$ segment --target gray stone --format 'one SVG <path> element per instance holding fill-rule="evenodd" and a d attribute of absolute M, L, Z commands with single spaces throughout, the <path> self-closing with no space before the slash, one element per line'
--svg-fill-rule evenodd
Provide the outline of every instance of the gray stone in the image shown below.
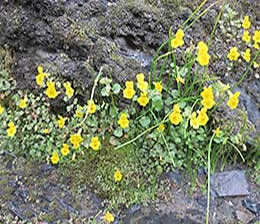
<path fill-rule="evenodd" d="M 235 171 L 231 171 L 216 173 L 212 176 L 212 183 L 211 181 L 212 186 L 212 190 L 216 193 L 218 197 L 237 196 L 249 195 L 247 179 L 245 177 L 244 171 L 234 170 Z"/>
<path fill-rule="evenodd" d="M 235 212 L 236 216 L 236 217 L 238 220 L 239 221 L 243 223 L 247 223 L 251 221 L 253 218 L 253 216 L 252 215 L 242 211 L 237 211 Z"/>

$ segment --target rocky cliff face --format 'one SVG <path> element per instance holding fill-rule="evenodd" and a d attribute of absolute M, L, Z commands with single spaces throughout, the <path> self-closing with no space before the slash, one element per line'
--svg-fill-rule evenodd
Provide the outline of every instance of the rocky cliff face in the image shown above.
<path fill-rule="evenodd" d="M 139 72 L 147 72 L 151 63 L 153 54 L 163 41 L 167 40 L 169 28 L 172 27 L 174 31 L 186 20 L 201 1 L 197 0 L 193 1 L 163 0 L 159 1 L 145 0 L 49 0 L 1 0 L 0 5 L 0 46 L 8 46 L 13 56 L 13 62 L 12 71 L 18 83 L 18 88 L 34 88 L 35 82 L 36 68 L 40 64 L 52 74 L 60 75 L 73 82 L 74 87 L 79 85 L 87 90 L 101 66 L 103 66 L 105 75 L 112 76 L 115 80 L 121 81 L 134 78 L 135 74 Z M 219 10 L 219 4 L 217 4 L 185 33 L 186 44 L 195 43 L 199 40 L 207 41 Z M 229 43 L 221 30 L 217 30 L 216 35 L 217 37 L 214 48 L 210 50 L 212 60 L 210 72 L 224 78 L 226 62 L 220 61 L 227 52 L 230 46 L 236 43 L 236 38 Z M 245 107 L 251 115 L 251 120 L 255 123 L 259 122 L 260 112 L 259 113 L 260 95 L 259 89 L 260 84 L 259 79 L 254 78 L 247 81 L 243 86 L 245 94 L 249 93 L 245 98 Z M 259 26 L 259 17 L 260 5 L 258 1 L 251 0 L 246 2 L 238 1 L 234 6 L 239 12 L 238 19 L 246 14 L 250 15 L 255 26 Z M 239 70 L 233 77 L 227 77 L 228 81 L 238 79 L 243 71 Z M 254 77 L 257 72 L 251 70 L 249 75 Z M 88 97 L 88 90 L 83 93 Z"/>

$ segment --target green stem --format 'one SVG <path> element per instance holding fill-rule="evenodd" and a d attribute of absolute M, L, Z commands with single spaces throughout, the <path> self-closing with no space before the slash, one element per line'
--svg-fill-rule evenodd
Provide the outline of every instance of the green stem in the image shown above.
<path fill-rule="evenodd" d="M 94 93 L 100 77 L 102 73 L 103 67 L 101 67 L 99 72 L 94 82 L 94 83 L 91 94 L 90 100 L 91 102 L 93 101 Z M 76 128 L 79 127 L 81 127 L 84 123 L 88 116 L 89 112 L 89 111 L 88 109 L 84 118 L 81 123 L 78 123 L 80 124 L 76 126 Z"/>
<path fill-rule="evenodd" d="M 208 224 L 209 218 L 210 201 L 210 189 L 211 175 L 210 177 L 211 173 L 211 160 L 210 162 L 211 158 L 211 147 L 213 139 L 215 136 L 215 131 L 210 140 L 208 151 L 208 166 L 207 173 L 208 171 L 207 190 L 207 203 L 206 220 L 206 224 Z"/>

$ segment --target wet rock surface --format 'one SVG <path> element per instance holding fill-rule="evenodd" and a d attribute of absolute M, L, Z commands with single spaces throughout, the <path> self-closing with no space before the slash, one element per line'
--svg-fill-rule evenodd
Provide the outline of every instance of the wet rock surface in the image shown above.
<path fill-rule="evenodd" d="M 232 170 L 234 171 L 229 171 L 225 172 L 217 173 L 214 174 L 211 180 L 212 182 L 212 191 L 214 191 L 218 197 L 225 197 L 230 196 L 228 197 L 237 196 L 242 196 L 247 195 L 249 194 L 247 182 L 245 177 L 245 173 L 244 171 L 236 170 Z"/>
<path fill-rule="evenodd" d="M 73 178 L 70 176 L 60 177 L 56 167 L 46 164 L 41 164 L 27 161 L 21 157 L 17 158 L 11 155 L 4 153 L 0 155 L 0 223 L 8 223 L 4 217 L 9 216 L 13 218 L 16 217 L 22 221 L 41 221 L 46 224 L 60 222 L 69 224 L 69 220 L 78 220 L 78 223 L 90 223 L 91 218 L 95 217 L 97 223 L 103 223 L 103 217 L 105 209 L 104 200 L 98 196 L 85 186 L 79 186 L 79 191 L 71 188 Z M 116 218 L 115 223 L 132 224 L 180 224 L 185 223 L 195 224 L 203 223 L 205 220 L 207 201 L 206 193 L 201 191 L 201 185 L 196 187 L 192 194 L 189 193 L 189 186 L 181 176 L 180 171 L 164 175 L 167 181 L 165 187 L 167 194 L 167 198 L 154 201 L 145 206 L 137 205 L 121 212 Z M 259 186 L 248 180 L 249 194 L 246 196 L 211 198 L 210 218 L 210 223 L 238 223 L 238 221 L 245 223 L 256 223 L 259 216 L 259 207 L 260 197 Z M 240 175 L 244 178 L 243 174 Z"/>

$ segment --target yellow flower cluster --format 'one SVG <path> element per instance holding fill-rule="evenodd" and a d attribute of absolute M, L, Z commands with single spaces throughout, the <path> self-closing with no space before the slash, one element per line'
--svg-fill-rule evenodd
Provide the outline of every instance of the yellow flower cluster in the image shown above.
<path fill-rule="evenodd" d="M 195 129 L 198 129 L 200 125 L 201 126 L 205 126 L 207 123 L 209 119 L 207 115 L 207 110 L 204 106 L 199 112 L 197 117 L 197 113 L 195 112 L 192 113 L 190 121 L 190 125 Z"/>
<path fill-rule="evenodd" d="M 238 59 L 240 55 L 239 51 L 238 53 L 238 48 L 236 47 L 232 47 L 229 52 L 228 54 L 228 58 L 230 61 L 234 61 L 238 60 Z"/>
<path fill-rule="evenodd" d="M 184 84 L 185 82 L 185 81 L 179 74 L 176 79 L 177 83 L 181 83 Z"/>
<path fill-rule="evenodd" d="M 251 51 L 248 47 L 246 50 L 242 55 L 243 59 L 247 62 L 249 62 L 251 57 Z"/>
<path fill-rule="evenodd" d="M 61 117 L 63 116 L 58 115 L 58 119 L 59 118 L 57 122 L 59 128 L 63 128 L 65 124 L 66 118 Z"/>
<path fill-rule="evenodd" d="M 81 143 L 83 140 L 83 139 L 79 133 L 71 135 L 70 140 L 70 141 L 75 149 L 78 149 L 79 148 Z"/>
<path fill-rule="evenodd" d="M 129 121 L 127 117 L 127 114 L 126 113 L 122 113 L 118 121 L 118 125 L 119 124 L 122 129 L 123 127 L 123 129 L 128 127 L 129 125 Z"/>
<path fill-rule="evenodd" d="M 15 135 L 16 131 L 16 127 L 13 122 L 9 122 L 8 126 L 9 128 L 7 130 L 7 136 L 12 137 Z"/>
<path fill-rule="evenodd" d="M 165 130 L 165 126 L 162 122 L 162 125 L 161 123 L 157 129 L 159 132 L 163 132 Z"/>
<path fill-rule="evenodd" d="M 45 92 L 46 95 L 51 99 L 53 99 L 57 97 L 59 93 L 60 92 L 57 92 L 55 87 L 55 83 L 51 81 L 47 81 L 47 87 L 48 87 L 46 91 Z"/>
<path fill-rule="evenodd" d="M 242 27 L 245 29 L 249 29 L 251 25 L 251 23 L 249 17 L 250 16 L 245 16 L 242 23 Z"/>
<path fill-rule="evenodd" d="M 134 85 L 133 81 L 126 81 L 125 85 L 126 87 L 123 91 L 123 96 L 127 99 L 132 99 L 136 92 L 134 89 Z"/>
<path fill-rule="evenodd" d="M 83 107 L 81 106 L 79 106 L 76 111 L 75 114 L 76 117 L 78 118 L 82 118 L 84 114 L 83 111 Z"/>
<path fill-rule="evenodd" d="M 54 151 L 51 157 L 51 161 L 53 164 L 57 164 L 59 161 L 59 157 L 58 152 L 55 151 L 55 153 Z"/>
<path fill-rule="evenodd" d="M 198 47 L 197 60 L 200 64 L 200 65 L 205 66 L 209 64 L 210 56 L 208 53 L 208 46 L 202 41 L 200 41 L 197 46 Z"/>
<path fill-rule="evenodd" d="M 74 92 L 74 90 L 71 86 L 70 82 L 65 82 L 63 85 L 66 90 L 66 96 L 67 94 L 68 98 L 71 98 L 73 96 Z"/>
<path fill-rule="evenodd" d="M 36 82 L 38 86 L 39 84 L 40 88 L 43 84 L 44 79 L 47 75 L 48 77 L 48 73 L 44 73 L 43 71 L 43 67 L 42 66 L 38 66 L 37 68 L 38 74 L 36 76 Z"/>
<path fill-rule="evenodd" d="M 142 92 L 146 92 L 148 88 L 148 82 L 144 80 L 144 74 L 142 73 L 140 73 L 136 75 L 137 81 L 137 86 Z"/>
<path fill-rule="evenodd" d="M 173 107 L 173 111 L 170 113 L 169 118 L 171 123 L 175 125 L 178 125 L 183 119 L 181 113 L 181 111 L 178 104 L 175 104 Z"/>
<path fill-rule="evenodd" d="M 61 153 L 63 156 L 67 156 L 69 154 L 70 150 L 69 149 L 69 145 L 67 144 L 63 144 L 63 147 L 61 149 Z"/>
<path fill-rule="evenodd" d="M 116 170 L 114 174 L 114 178 L 115 182 L 120 182 L 123 176 L 121 172 L 118 170 Z"/>
<path fill-rule="evenodd" d="M 92 137 L 91 139 L 90 146 L 92 149 L 96 151 L 99 150 L 101 144 L 98 137 L 96 136 L 97 137 Z"/>
<path fill-rule="evenodd" d="M 19 107 L 22 109 L 26 108 L 27 104 L 27 99 L 25 96 L 24 99 L 20 99 L 19 103 Z"/>
<path fill-rule="evenodd" d="M 204 87 L 204 89 L 201 93 L 201 95 L 203 99 L 202 99 L 201 103 L 206 109 L 210 109 L 215 105 L 214 94 L 213 96 L 213 91 L 212 87 Z"/>
<path fill-rule="evenodd" d="M 0 106 L 0 116 L 4 111 L 4 106 L 3 108 L 1 104 Z"/>
<path fill-rule="evenodd" d="M 114 222 L 114 216 L 108 211 L 107 211 L 104 217 L 104 219 L 107 223 L 111 223 Z"/>
<path fill-rule="evenodd" d="M 140 96 L 138 97 L 137 101 L 139 104 L 140 105 L 143 107 L 144 107 L 149 103 L 149 99 L 146 92 L 142 92 Z"/>
<path fill-rule="evenodd" d="M 234 109 L 238 106 L 239 100 L 240 92 L 236 91 L 238 92 L 236 92 L 233 94 L 231 93 L 228 101 L 227 104 L 230 108 L 230 109 Z"/>
<path fill-rule="evenodd" d="M 171 40 L 171 44 L 172 48 L 177 48 L 184 45 L 184 41 L 183 39 L 184 35 L 184 31 L 182 29 L 178 29 L 176 33 L 174 38 Z"/>
<path fill-rule="evenodd" d="M 88 100 L 88 113 L 92 114 L 96 112 L 96 105 L 94 101 L 92 100 Z"/>
<path fill-rule="evenodd" d="M 153 82 L 154 86 L 154 89 L 157 91 L 162 92 L 163 88 L 162 83 L 160 82 Z"/>

